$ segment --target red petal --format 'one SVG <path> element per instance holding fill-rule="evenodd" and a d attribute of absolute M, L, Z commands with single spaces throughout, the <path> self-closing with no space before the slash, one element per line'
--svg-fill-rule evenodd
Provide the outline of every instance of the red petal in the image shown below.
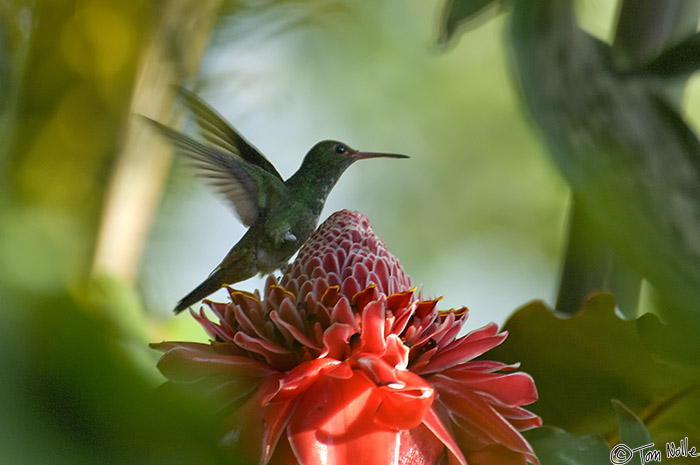
<path fill-rule="evenodd" d="M 263 322 L 260 314 L 262 310 L 261 310 L 260 306 L 246 310 L 242 305 L 234 305 L 234 313 L 235 319 L 238 324 L 241 331 L 254 336 L 263 338 L 266 337 L 264 330 L 265 326 Z"/>
<path fill-rule="evenodd" d="M 352 306 L 360 312 L 362 312 L 366 305 L 372 301 L 376 300 L 378 296 L 376 287 L 377 289 L 376 283 L 368 286 L 361 291 L 353 295 L 352 294 L 351 302 Z"/>
<path fill-rule="evenodd" d="M 440 372 L 466 362 L 481 355 L 501 343 L 507 337 L 506 333 L 492 335 L 492 331 L 497 329 L 496 324 L 491 324 L 473 332 L 455 341 L 440 351 L 424 366 L 420 370 L 420 374 Z"/>
<path fill-rule="evenodd" d="M 298 292 L 294 293 L 297 295 L 297 303 L 305 300 L 304 295 L 306 299 L 310 298 L 314 300 L 318 301 L 323 292 L 330 286 L 324 277 L 311 281 L 304 279 L 300 281 L 293 280 Z"/>
<path fill-rule="evenodd" d="M 273 378 L 269 378 L 263 386 L 227 420 L 228 433 L 224 436 L 224 443 L 231 446 L 237 458 L 246 463 L 259 463 L 264 464 L 268 462 L 272 456 L 281 435 L 295 409 L 296 399 L 290 399 L 263 404 L 262 398 L 277 381 Z"/>
<path fill-rule="evenodd" d="M 378 355 L 382 355 L 385 350 L 384 321 L 385 323 L 385 302 L 381 301 L 373 301 L 365 306 L 362 315 L 361 350 L 367 352 Z"/>
<path fill-rule="evenodd" d="M 352 330 L 348 324 L 335 323 L 327 329 L 322 336 L 323 340 L 324 350 L 318 357 L 326 357 L 338 360 L 343 360 L 346 358 L 348 349 L 348 342 L 352 334 Z"/>
<path fill-rule="evenodd" d="M 408 371 L 397 371 L 397 376 L 405 386 L 399 390 L 389 385 L 381 388 L 386 395 L 375 415 L 375 423 L 394 429 L 411 429 L 420 425 L 435 399 L 435 393 L 432 387 L 420 377 Z"/>
<path fill-rule="evenodd" d="M 525 431 L 542 426 L 542 419 L 533 413 L 523 408 L 508 408 L 504 409 L 494 406 L 495 409 L 505 418 L 519 431 Z"/>
<path fill-rule="evenodd" d="M 404 344 L 400 337 L 394 334 L 390 334 L 386 339 L 386 346 L 385 351 L 382 357 L 388 364 L 404 371 L 408 366 L 410 349 Z"/>
<path fill-rule="evenodd" d="M 322 265 L 326 273 L 339 273 L 340 269 L 338 261 L 336 256 L 330 253 L 328 253 L 323 256 L 322 261 Z"/>
<path fill-rule="evenodd" d="M 468 313 L 452 310 L 445 312 L 439 312 L 442 319 L 441 327 L 436 332 L 435 338 L 439 348 L 441 350 L 453 342 L 460 332 L 466 322 L 468 317 Z"/>
<path fill-rule="evenodd" d="M 413 297 L 414 292 L 416 289 L 415 287 L 408 290 L 387 296 L 387 307 L 394 312 L 399 310 L 408 306 L 411 301 Z"/>
<path fill-rule="evenodd" d="M 445 444 L 436 437 L 425 425 L 421 424 L 415 428 L 401 431 L 399 451 L 400 458 L 399 465 L 433 465 L 437 464 L 446 449 Z"/>
<path fill-rule="evenodd" d="M 335 251 L 336 256 L 341 269 L 345 267 L 346 266 L 347 258 L 347 253 L 345 248 L 341 247 L 337 247 Z"/>
<path fill-rule="evenodd" d="M 463 339 L 466 342 L 471 342 L 490 337 L 495 336 L 498 332 L 498 324 L 492 322 L 482 327 L 472 331 L 465 335 Z M 507 335 L 507 331 L 500 334 L 504 334 Z"/>
<path fill-rule="evenodd" d="M 251 396 L 260 386 L 262 378 L 251 378 L 236 376 L 238 377 L 230 378 L 213 377 L 202 380 L 197 387 L 198 391 L 214 398 L 220 403 L 219 405 L 222 410 L 238 404 Z"/>
<path fill-rule="evenodd" d="M 318 257 L 310 257 L 310 258 L 301 262 L 303 267 L 302 273 L 307 276 L 303 276 L 307 279 L 313 276 L 313 273 L 318 272 L 322 275 L 324 274 L 323 272 L 321 259 Z"/>
<path fill-rule="evenodd" d="M 259 308 L 261 303 L 258 295 L 251 293 L 246 291 L 236 290 L 230 287 L 227 287 L 230 296 L 233 304 L 243 307 L 243 309 L 247 311 L 254 308 Z"/>
<path fill-rule="evenodd" d="M 380 386 L 392 386 L 398 389 L 403 389 L 406 383 L 398 377 L 399 371 L 385 361 L 379 356 L 374 354 L 362 353 L 352 359 L 375 385 Z"/>
<path fill-rule="evenodd" d="M 520 363 L 507 364 L 500 362 L 481 360 L 472 361 L 464 365 L 464 366 L 469 368 L 470 371 L 490 372 L 503 371 L 514 371 L 520 367 Z"/>
<path fill-rule="evenodd" d="M 369 279 L 369 270 L 364 263 L 355 263 L 352 269 L 351 274 L 355 279 L 358 283 L 361 288 L 365 288 L 370 284 Z"/>
<path fill-rule="evenodd" d="M 489 395 L 497 404 L 509 407 L 517 407 L 535 402 L 538 397 L 534 381 L 531 376 L 523 372 L 507 373 L 492 373 L 470 372 L 467 368 L 457 367 L 430 378 L 432 380 L 441 377 L 449 378 L 473 391 Z"/>
<path fill-rule="evenodd" d="M 294 339 L 303 345 L 311 349 L 320 350 L 320 347 L 305 334 L 305 328 L 295 326 L 295 323 L 302 324 L 298 321 L 288 322 L 283 319 L 278 312 L 273 310 L 269 315 L 270 318 L 275 324 L 281 332 L 290 334 Z"/>
<path fill-rule="evenodd" d="M 243 332 L 237 332 L 233 339 L 236 345 L 247 351 L 258 354 L 264 358 L 268 364 L 278 369 L 278 371 L 283 371 L 297 362 L 293 353 L 287 349 L 266 339 L 253 337 Z"/>
<path fill-rule="evenodd" d="M 183 383 L 195 382 L 205 377 L 223 373 L 233 376 L 243 376 L 264 377 L 278 372 L 264 363 L 245 357 L 214 352 L 211 346 L 203 344 L 188 344 L 169 349 L 161 358 L 157 365 L 162 374 L 174 382 Z"/>
<path fill-rule="evenodd" d="M 290 300 L 293 304 L 296 300 L 296 296 L 291 292 L 287 290 L 283 287 L 276 284 L 272 284 L 267 290 L 265 294 L 265 300 L 272 304 L 273 308 L 278 308 L 281 303 L 285 300 Z"/>
<path fill-rule="evenodd" d="M 349 379 L 353 376 L 354 372 L 349 363 L 346 361 L 335 366 L 331 368 L 324 372 L 324 375 L 334 378 L 345 379 Z"/>
<path fill-rule="evenodd" d="M 371 278 L 376 284 L 381 285 L 381 288 L 384 293 L 388 293 L 388 282 L 390 281 L 391 275 L 386 260 L 378 259 L 380 260 L 373 260 L 371 267 L 372 272 L 371 274 Z"/>
<path fill-rule="evenodd" d="M 336 285 L 327 288 L 320 299 L 322 304 L 328 307 L 332 307 L 338 301 L 340 288 Z"/>
<path fill-rule="evenodd" d="M 429 363 L 431 359 L 437 352 L 437 347 L 428 348 L 424 345 L 414 345 L 411 349 L 409 356 L 409 365 L 414 373 L 422 374 L 424 373 L 423 368 Z"/>
<path fill-rule="evenodd" d="M 354 277 L 350 275 L 343 279 L 341 286 L 341 294 L 347 297 L 351 297 L 361 291 L 362 287 Z"/>
<path fill-rule="evenodd" d="M 384 395 L 361 371 L 355 370 L 353 378 L 342 380 L 323 376 L 306 391 L 301 398 L 287 430 L 289 441 L 295 454 L 301 465 L 322 464 L 347 465 L 389 465 L 398 463 L 398 440 L 399 432 L 377 425 L 374 420 L 374 415 Z"/>
<path fill-rule="evenodd" d="M 470 443 L 468 449 L 473 448 L 474 444 L 501 444 L 514 451 L 534 457 L 534 452 L 529 444 L 518 431 L 483 399 L 479 395 L 459 389 L 458 385 L 452 385 L 442 382 L 439 384 L 433 383 L 441 401 L 449 412 L 451 417 L 458 427 L 457 432 L 460 442 Z M 472 440 L 477 442 L 471 444 Z"/>
<path fill-rule="evenodd" d="M 405 307 L 391 309 L 393 308 L 389 306 L 390 302 L 387 299 L 387 305 L 389 310 L 391 310 L 394 315 L 395 319 L 390 332 L 395 334 L 400 335 L 404 332 L 412 317 L 417 306 L 417 301 Z"/>
<path fill-rule="evenodd" d="M 218 324 L 214 323 L 207 318 L 204 313 L 204 308 L 203 306 L 198 313 L 196 313 L 190 309 L 190 314 L 201 324 L 211 339 L 217 340 L 217 336 L 222 339 L 227 341 L 231 341 L 235 333 L 235 330 L 230 323 L 225 325 L 223 324 Z M 226 313 L 219 315 L 220 322 L 225 320 L 225 318 L 220 317 Z M 208 305 L 212 306 L 213 303 L 207 301 Z"/>
<path fill-rule="evenodd" d="M 302 363 L 293 368 L 290 372 L 278 378 L 278 386 L 262 399 L 264 403 L 270 402 L 274 399 L 285 399 L 291 397 L 300 395 L 311 385 L 316 382 L 320 374 L 342 363 L 337 360 L 326 358 L 321 358 Z"/>
<path fill-rule="evenodd" d="M 276 312 L 284 321 L 300 329 L 304 329 L 305 325 L 300 312 L 297 306 L 295 301 L 290 298 L 285 298 L 276 308 Z"/>
<path fill-rule="evenodd" d="M 467 465 L 467 461 L 452 436 L 438 416 L 434 408 L 429 409 L 424 418 L 423 423 L 447 448 L 450 453 L 451 457 L 450 463 L 456 462 L 462 465 Z"/>
<path fill-rule="evenodd" d="M 418 305 L 416 309 L 416 315 L 421 319 L 427 316 L 432 316 L 437 305 L 437 303 L 441 298 L 431 300 L 418 302 Z"/>
<path fill-rule="evenodd" d="M 333 322 L 342 323 L 346 324 L 352 327 L 354 333 L 359 331 L 358 321 L 357 323 L 355 316 L 353 311 L 347 298 L 341 297 L 333 308 L 331 312 L 331 319 Z"/>

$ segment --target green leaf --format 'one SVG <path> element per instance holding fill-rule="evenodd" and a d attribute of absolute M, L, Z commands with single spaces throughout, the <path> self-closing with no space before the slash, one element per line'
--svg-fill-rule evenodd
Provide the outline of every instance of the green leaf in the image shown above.
<path fill-rule="evenodd" d="M 606 463 L 609 457 L 608 446 L 600 435 L 588 435 L 578 436 L 572 435 L 561 429 L 549 426 L 544 427 L 529 431 L 525 433 L 526 438 L 533 447 L 541 465 L 600 465 Z"/>
<path fill-rule="evenodd" d="M 700 314 L 697 303 L 700 299 L 700 179 L 700 142 L 677 109 L 661 103 L 659 99 L 660 88 L 658 80 L 633 77 L 620 72 L 612 65 L 609 47 L 582 31 L 575 23 L 571 1 L 532 0 L 527 2 L 515 2 L 511 25 L 511 44 L 515 67 L 525 102 L 562 173 L 571 186 L 577 199 L 615 247 L 616 252 L 640 274 L 650 281 L 667 303 L 664 318 L 689 335 L 700 331 Z M 690 42 L 686 49 L 695 52 L 699 45 Z"/>
<path fill-rule="evenodd" d="M 611 457 L 612 463 L 626 463 L 629 458 L 635 454 L 639 454 L 649 458 L 653 458 L 656 463 L 664 463 L 661 452 L 652 439 L 643 422 L 621 402 L 613 400 L 613 405 L 618 419 L 620 438 L 620 443 L 612 448 Z"/>
<path fill-rule="evenodd" d="M 646 428 L 640 419 L 621 402 L 613 399 L 613 404 L 617 416 L 617 420 L 620 430 L 620 444 L 624 444 L 627 448 L 632 449 L 643 448 L 640 452 L 644 453 L 652 447 L 654 447 L 654 442 Z M 624 447 L 621 450 L 628 452 Z"/>
<path fill-rule="evenodd" d="M 498 6 L 501 0 L 448 0 L 445 5 L 441 27 L 440 37 L 437 42 L 441 45 L 446 45 L 453 37 L 455 33 L 459 28 L 471 25 L 483 17 L 486 12 Z"/>
<path fill-rule="evenodd" d="M 655 316 L 648 314 L 634 321 L 624 321 L 615 315 L 615 299 L 610 294 L 596 294 L 573 317 L 562 318 L 541 302 L 533 302 L 519 309 L 504 325 L 509 335 L 503 344 L 485 355 L 490 359 L 495 359 L 510 363 L 521 362 L 521 368 L 535 379 L 540 399 L 530 408 L 547 424 L 555 425 L 575 434 L 599 433 L 609 438 L 615 436 L 618 424 L 610 407 L 611 399 L 618 399 L 650 420 L 649 424 L 655 437 L 670 440 L 677 434 L 700 434 L 700 428 L 697 423 L 698 403 L 700 399 L 700 370 L 696 364 L 689 364 L 673 354 L 693 342 L 680 340 L 677 334 L 668 332 Z M 674 351 L 663 351 L 659 349 L 668 345 L 668 337 L 678 338 Z"/>
<path fill-rule="evenodd" d="M 656 58 L 650 63 L 642 69 L 642 72 L 666 77 L 686 77 L 691 74 L 700 69 L 700 33 L 696 33 L 679 43 L 665 50 Z"/>

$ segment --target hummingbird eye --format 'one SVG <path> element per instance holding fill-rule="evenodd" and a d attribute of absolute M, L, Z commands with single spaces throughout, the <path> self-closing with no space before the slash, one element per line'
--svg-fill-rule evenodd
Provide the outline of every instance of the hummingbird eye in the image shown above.
<path fill-rule="evenodd" d="M 338 145 L 335 146 L 334 149 L 337 154 L 342 154 L 346 152 L 346 147 L 343 145 L 338 144 Z"/>

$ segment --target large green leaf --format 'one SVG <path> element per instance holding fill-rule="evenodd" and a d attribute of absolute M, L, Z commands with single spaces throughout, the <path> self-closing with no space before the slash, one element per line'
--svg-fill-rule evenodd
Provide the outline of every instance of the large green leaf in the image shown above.
<path fill-rule="evenodd" d="M 608 294 L 594 295 L 573 317 L 562 318 L 541 302 L 533 302 L 519 309 L 504 325 L 510 336 L 501 346 L 488 353 L 488 357 L 511 363 L 520 361 L 522 369 L 534 376 L 540 398 L 531 409 L 543 417 L 544 423 L 561 427 L 575 434 L 599 433 L 608 438 L 615 437 L 617 422 L 609 403 L 616 398 L 642 416 L 657 441 L 672 440 L 678 434 L 700 437 L 700 426 L 697 419 L 700 415 L 700 371 L 697 364 L 676 355 L 694 341 L 684 341 L 661 324 L 655 316 L 648 314 L 635 321 L 625 321 L 616 316 L 614 298 Z M 675 349 L 667 350 L 674 338 Z"/>
<path fill-rule="evenodd" d="M 589 215 L 596 221 L 621 254 L 657 288 L 667 302 L 665 317 L 672 321 L 689 336 L 700 330 L 700 314 L 697 303 L 700 297 L 700 143 L 677 109 L 669 105 L 661 95 L 659 81 L 646 76 L 621 73 L 613 64 L 609 46 L 582 31 L 574 22 L 572 2 L 557 0 L 515 1 L 511 24 L 511 41 L 515 68 L 526 105 L 562 172 Z M 698 47 L 690 41 L 684 49 L 694 51 Z"/>
<path fill-rule="evenodd" d="M 544 427 L 529 431 L 525 435 L 535 451 L 541 465 L 598 465 L 605 464 L 609 456 L 608 446 L 600 435 L 590 435 L 578 436 L 572 435 L 561 429 L 549 426 Z"/>

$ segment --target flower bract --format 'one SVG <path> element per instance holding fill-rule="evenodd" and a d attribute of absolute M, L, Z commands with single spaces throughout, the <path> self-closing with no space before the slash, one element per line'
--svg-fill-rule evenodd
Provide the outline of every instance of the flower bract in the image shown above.
<path fill-rule="evenodd" d="M 539 464 L 533 449 L 519 432 L 541 425 L 541 419 L 522 407 L 538 399 L 533 379 L 515 366 L 479 358 L 508 337 L 493 323 L 460 336 L 468 315 L 467 309 L 438 310 L 438 299 L 423 299 L 384 242 L 375 235 L 366 216 L 345 210 L 336 213 L 321 225 L 278 280 L 269 276 L 262 294 L 229 289 L 230 303 L 205 302 L 209 310 L 192 313 L 211 337 L 210 343 L 164 342 L 152 346 L 164 352 L 158 366 L 170 383 L 191 386 L 221 401 L 223 440 L 239 458 L 260 464 L 470 464 Z"/>

